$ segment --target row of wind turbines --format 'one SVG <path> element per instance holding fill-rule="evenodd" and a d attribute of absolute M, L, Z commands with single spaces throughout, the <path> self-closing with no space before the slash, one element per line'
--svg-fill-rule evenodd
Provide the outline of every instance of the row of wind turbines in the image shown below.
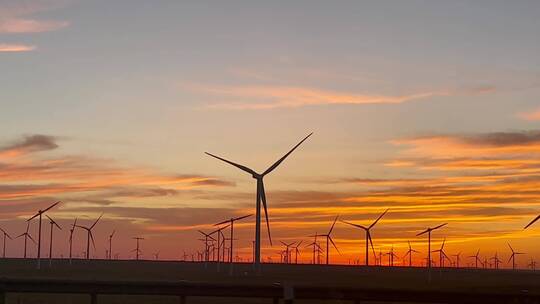
<path fill-rule="evenodd" d="M 271 173 L 305 141 L 314 133 L 310 133 L 285 154 L 264 171 L 260 173 L 246 166 L 231 161 L 219 156 L 206 152 L 207 155 L 233 166 L 249 174 L 256 180 L 255 219 L 255 236 L 253 246 L 253 262 L 256 268 L 260 271 L 261 257 L 261 209 L 264 208 L 265 219 L 269 242 L 272 246 L 272 241 L 264 182 L 264 177 Z M 228 260 L 231 264 L 233 262 L 234 234 L 234 223 L 252 216 L 251 214 L 225 220 L 214 225 L 219 228 L 209 233 L 198 230 L 203 237 L 199 240 L 204 241 L 204 250 L 200 252 L 198 260 L 211 261 L 210 255 L 217 256 L 217 262 Z M 61 202 L 57 202 L 46 208 L 38 211 L 35 215 L 28 219 L 26 231 L 17 237 L 24 237 L 24 257 L 26 257 L 27 240 L 35 241 L 28 232 L 30 221 L 38 217 L 37 260 L 39 269 L 41 261 L 41 250 L 42 216 Z M 328 233 L 310 235 L 315 238 L 314 242 L 306 245 L 313 248 L 313 262 L 317 261 L 315 256 L 320 256 L 322 250 L 317 239 L 323 237 L 326 242 L 326 264 L 330 264 L 330 244 L 339 251 L 331 236 L 339 216 L 336 216 Z M 101 218 L 103 214 L 88 226 L 78 225 L 76 218 L 71 226 L 69 241 L 69 259 L 72 260 L 73 234 L 75 229 L 78 228 L 87 231 L 86 249 L 85 254 L 87 259 L 90 259 L 90 242 L 95 249 L 95 243 L 92 231 Z M 389 210 L 385 210 L 369 227 L 342 220 L 340 222 L 365 231 L 365 265 L 369 266 L 369 244 L 377 261 L 377 259 L 371 235 L 371 230 Z M 416 235 L 418 236 L 427 235 L 428 241 L 428 254 L 425 265 L 430 269 L 432 265 L 431 252 L 438 252 L 440 260 L 438 264 L 443 265 L 445 258 L 450 260 L 444 251 L 444 240 L 440 249 L 431 251 L 431 233 L 435 230 L 442 228 L 446 223 L 434 227 L 430 227 Z M 286 248 L 281 254 L 281 261 L 291 263 L 291 248 L 295 254 L 295 262 L 300 252 L 300 243 L 282 243 Z M 50 227 L 50 235 L 49 258 L 52 258 L 53 242 L 53 233 L 55 229 L 62 229 L 59 224 L 46 214 Z M 144 238 L 134 237 L 138 246 L 133 250 L 138 260 L 141 252 L 138 242 Z M 114 231 L 109 236 L 109 247 L 107 257 L 112 260 L 112 240 Z M 412 254 L 418 252 L 411 248 L 409 242 L 409 250 L 406 255 L 409 259 L 409 264 L 412 265 Z M 3 252 L 4 258 L 6 250 L 6 238 L 12 239 L 6 231 L 2 229 L 4 235 Z M 516 252 L 510 247 L 512 251 L 511 259 L 515 269 L 515 257 L 524 253 Z M 393 260 L 396 256 L 392 249 L 388 254 L 389 263 L 393 265 Z M 222 233 L 225 228 L 230 228 L 230 234 L 228 238 Z M 540 219 L 540 214 L 528 224 L 525 229 Z M 382 253 L 379 252 L 379 263 L 382 263 Z M 476 253 L 476 265 L 478 265 L 479 252 Z M 225 241 L 229 241 L 229 248 L 225 246 Z M 212 236 L 217 234 L 217 239 Z M 217 246 L 213 243 L 217 241 Z M 459 254 L 457 258 L 459 263 Z"/>

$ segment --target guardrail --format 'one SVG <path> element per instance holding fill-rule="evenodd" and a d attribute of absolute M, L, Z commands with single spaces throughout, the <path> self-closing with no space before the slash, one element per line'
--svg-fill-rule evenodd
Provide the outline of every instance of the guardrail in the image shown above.
<path fill-rule="evenodd" d="M 98 304 L 98 295 L 138 295 L 177 296 L 181 304 L 189 303 L 189 297 L 199 296 L 212 297 L 267 298 L 277 304 L 281 299 L 285 303 L 292 303 L 296 299 L 347 300 L 357 304 L 363 301 L 410 302 L 421 303 L 540 303 L 540 296 L 523 291 L 519 293 L 477 293 L 473 291 L 467 292 L 435 291 L 388 289 L 341 288 L 294 286 L 278 283 L 267 285 L 209 284 L 184 281 L 174 282 L 148 282 L 108 281 L 89 281 L 42 279 L 0 279 L 0 303 L 5 303 L 5 294 L 10 293 L 79 294 L 88 294 L 90 304 Z"/>

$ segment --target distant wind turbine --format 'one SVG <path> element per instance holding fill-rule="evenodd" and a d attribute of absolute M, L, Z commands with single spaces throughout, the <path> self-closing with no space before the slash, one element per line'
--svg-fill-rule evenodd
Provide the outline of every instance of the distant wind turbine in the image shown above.
<path fill-rule="evenodd" d="M 490 260 L 493 260 L 493 264 L 495 269 L 499 269 L 499 265 L 502 261 L 498 258 L 498 254 L 496 251 L 495 254 Z"/>
<path fill-rule="evenodd" d="M 27 240 L 29 239 L 35 244 L 37 244 L 34 239 L 33 239 L 29 233 L 29 226 L 30 222 L 27 222 L 27 224 L 26 231 L 15 238 L 24 237 L 24 247 L 23 256 L 26 260 L 27 256 Z"/>
<path fill-rule="evenodd" d="M 445 237 L 441 245 L 440 249 L 432 251 L 434 252 L 438 252 L 439 254 L 439 267 L 444 267 L 444 263 L 445 259 L 446 258 L 450 260 L 450 259 L 446 254 L 444 250 L 444 247 L 446 238 Z"/>
<path fill-rule="evenodd" d="M 39 222 L 38 229 L 38 234 L 37 263 L 37 268 L 40 269 L 41 261 L 41 233 L 42 217 L 43 213 L 44 213 L 51 209 L 60 203 L 60 201 L 58 201 L 55 203 L 43 210 L 38 210 L 38 212 L 33 216 L 27 220 L 28 222 L 37 217 L 38 217 L 38 224 Z"/>
<path fill-rule="evenodd" d="M 234 231 L 234 224 L 235 222 L 246 218 L 252 216 L 252 214 L 248 214 L 250 215 L 239 216 L 241 217 L 232 218 L 222 222 L 216 224 L 213 226 L 219 226 L 228 223 L 230 223 L 230 235 L 229 242 L 230 240 L 229 253 L 229 261 L 232 267 L 233 259 L 233 251 Z"/>
<path fill-rule="evenodd" d="M 431 268 L 431 245 L 431 232 L 444 226 L 448 224 L 447 223 L 443 223 L 445 224 L 442 224 L 432 228 L 428 228 L 425 230 L 417 234 L 416 236 L 419 236 L 427 233 L 428 235 L 428 251 L 427 264 L 428 268 Z"/>
<path fill-rule="evenodd" d="M 364 230 L 366 234 L 365 247 L 365 265 L 368 266 L 369 264 L 369 245 L 371 242 L 372 251 L 373 249 L 373 253 L 375 256 L 375 253 L 373 245 L 373 241 L 372 241 L 370 229 L 374 227 L 381 218 L 387 213 L 389 209 L 386 209 L 371 225 L 367 227 L 349 222 L 343 220 L 339 220 L 342 222 L 347 224 Z"/>
<path fill-rule="evenodd" d="M 419 251 L 412 249 L 412 247 L 410 243 L 410 241 L 408 241 L 408 245 L 409 249 L 408 250 L 404 256 L 404 258 L 409 257 L 409 267 L 412 267 L 412 254 L 415 253 L 419 253 Z"/>
<path fill-rule="evenodd" d="M 457 257 L 456 258 L 456 267 L 459 268 L 460 268 L 460 258 L 461 252 L 458 253 L 451 256 Z"/>
<path fill-rule="evenodd" d="M 508 262 L 512 261 L 512 269 L 514 269 L 515 271 L 516 266 L 515 259 L 516 255 L 521 255 L 526 253 L 520 252 L 515 252 L 514 250 L 508 242 L 508 245 L 512 253 L 508 261 Z"/>
<path fill-rule="evenodd" d="M 300 251 L 299 248 L 303 241 L 300 241 L 300 242 L 296 244 L 293 248 L 295 253 L 295 264 L 298 264 L 298 256 L 300 255 Z"/>
<path fill-rule="evenodd" d="M 481 260 L 479 259 L 479 255 L 480 249 L 478 249 L 477 253 L 474 255 L 469 256 L 469 258 L 474 258 L 475 260 L 475 268 L 478 268 L 478 262 L 480 261 L 481 264 Z"/>
<path fill-rule="evenodd" d="M 72 264 L 72 256 L 73 240 L 73 236 L 77 221 L 77 217 L 76 219 L 75 217 L 74 222 L 71 226 L 71 228 L 69 231 L 70 234 L 69 239 L 69 263 Z"/>
<path fill-rule="evenodd" d="M 275 169 L 301 144 L 314 133 L 311 133 L 303 139 L 287 153 L 262 173 L 258 173 L 247 167 L 233 162 L 212 154 L 205 152 L 208 155 L 238 168 L 250 174 L 257 181 L 256 202 L 256 217 L 255 240 L 255 265 L 259 270 L 260 264 L 260 253 L 261 241 L 260 237 L 261 213 L 261 201 L 264 208 L 266 221 L 269 240 L 272 246 L 272 241 L 270 231 L 270 226 L 268 216 L 266 197 L 263 179 L 266 175 L 270 173 Z"/>
<path fill-rule="evenodd" d="M 62 229 L 52 218 L 47 215 L 46 216 L 50 222 L 50 234 L 49 253 L 49 266 L 53 265 L 52 264 L 52 260 L 53 242 L 53 235 L 54 227 L 55 225 L 58 229 L 62 230 Z"/>
<path fill-rule="evenodd" d="M 109 247 L 108 254 L 109 256 L 108 255 L 109 260 L 112 259 L 112 240 L 115 233 L 115 230 L 113 230 L 111 234 L 109 236 Z"/>
<path fill-rule="evenodd" d="M 333 222 L 333 223 L 328 233 L 326 234 L 320 234 L 317 236 L 322 236 L 326 238 L 326 265 L 330 264 L 329 263 L 329 243 L 331 243 L 336 250 L 337 250 L 339 254 L 341 254 L 338 248 L 331 237 L 331 234 L 333 230 L 339 215 L 337 215 Z M 315 236 L 316 238 L 316 235 L 312 235 L 312 237 Z"/>
<path fill-rule="evenodd" d="M 139 260 L 139 256 L 141 252 L 140 250 L 139 243 L 140 240 L 144 240 L 144 238 L 140 237 L 134 237 L 132 238 L 136 240 L 136 248 L 131 251 L 134 251 L 136 255 L 136 260 Z"/>
<path fill-rule="evenodd" d="M 12 240 L 12 238 L 4 229 L 0 228 L 0 230 L 3 234 L 3 258 L 6 258 L 6 238 L 10 238 L 8 239 Z"/>
<path fill-rule="evenodd" d="M 289 264 L 290 262 L 290 248 L 296 243 L 294 242 L 290 243 L 286 243 L 282 241 L 279 241 L 286 247 L 284 251 L 285 255 L 284 263 Z"/>
<path fill-rule="evenodd" d="M 90 259 L 90 241 L 91 239 L 94 248 L 95 250 L 95 242 L 93 237 L 92 230 L 96 225 L 103 215 L 103 213 L 102 213 L 91 226 L 88 227 L 79 225 L 74 225 L 77 227 L 83 229 L 87 231 L 87 244 L 86 255 L 86 259 Z"/>

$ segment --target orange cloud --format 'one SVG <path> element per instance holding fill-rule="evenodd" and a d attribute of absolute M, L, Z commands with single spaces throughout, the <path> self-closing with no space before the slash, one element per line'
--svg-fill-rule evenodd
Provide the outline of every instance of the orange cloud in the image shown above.
<path fill-rule="evenodd" d="M 25 52 L 32 51 L 36 49 L 36 47 L 31 45 L 15 44 L 0 44 L 0 52 Z"/>
<path fill-rule="evenodd" d="M 67 27 L 69 23 L 65 21 L 43 21 L 32 19 L 8 19 L 6 20 L 0 20 L 0 33 L 6 33 L 10 34 L 17 33 L 38 33 L 52 31 Z"/>
<path fill-rule="evenodd" d="M 517 116 L 522 119 L 530 121 L 536 121 L 540 120 L 540 109 L 537 109 L 537 110 L 530 112 L 526 112 L 518 113 Z"/>
<path fill-rule="evenodd" d="M 302 87 L 278 86 L 208 86 L 192 84 L 186 88 L 199 92 L 224 97 L 255 100 L 255 102 L 231 102 L 207 105 L 207 108 L 246 110 L 256 110 L 282 108 L 293 108 L 314 105 L 343 104 L 395 104 L 437 96 L 449 95 L 445 92 L 420 92 L 411 94 L 394 96 L 385 95 L 343 93 L 334 91 L 317 89 Z"/>

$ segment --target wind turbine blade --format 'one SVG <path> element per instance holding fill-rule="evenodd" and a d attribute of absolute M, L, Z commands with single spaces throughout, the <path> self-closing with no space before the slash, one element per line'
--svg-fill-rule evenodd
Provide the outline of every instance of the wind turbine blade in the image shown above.
<path fill-rule="evenodd" d="M 40 212 L 37 213 L 33 216 L 26 221 L 28 222 L 37 217 L 40 215 Z"/>
<path fill-rule="evenodd" d="M 356 224 L 349 222 L 340 219 L 340 222 L 353 226 L 357 228 L 361 228 L 362 229 L 367 230 L 367 228 L 361 225 Z"/>
<path fill-rule="evenodd" d="M 287 153 L 281 158 L 277 161 L 265 171 L 262 175 L 263 176 L 270 173 L 271 172 L 276 168 L 299 146 L 308 138 L 314 133 L 311 133 L 308 135 L 303 139 L 296 145 Z"/>
<path fill-rule="evenodd" d="M 424 231 L 417 234 L 416 236 L 419 236 L 424 234 L 430 231 L 429 227 L 428 229 L 424 230 Z"/>
<path fill-rule="evenodd" d="M 115 233 L 115 231 L 114 229 L 111 235 L 111 239 L 114 235 Z"/>
<path fill-rule="evenodd" d="M 35 244 L 37 244 L 35 240 L 32 238 L 30 234 L 27 234 L 28 238 Z"/>
<path fill-rule="evenodd" d="M 540 219 L 540 215 L 537 216 L 537 217 L 533 219 L 530 223 L 525 226 L 524 229 L 526 229 Z"/>
<path fill-rule="evenodd" d="M 297 248 L 302 244 L 303 240 L 299 242 L 295 247 Z"/>
<path fill-rule="evenodd" d="M 512 252 L 513 254 L 514 252 L 514 251 L 510 244 L 508 242 L 507 244 Z"/>
<path fill-rule="evenodd" d="M 103 212 L 96 220 L 89 228 L 90 229 L 92 229 L 98 222 L 102 217 L 103 216 Z"/>
<path fill-rule="evenodd" d="M 338 219 L 339 215 L 337 215 L 333 222 L 333 223 L 328 233 L 329 236 L 331 234 Z"/>
<path fill-rule="evenodd" d="M 509 259 L 507 263 L 509 263 L 514 255 L 514 252 L 509 258 Z"/>
<path fill-rule="evenodd" d="M 338 252 L 341 256 L 341 252 L 340 251 L 334 242 L 332 238 L 328 235 L 327 237 L 328 237 L 333 246 Z"/>
<path fill-rule="evenodd" d="M 375 257 L 376 257 L 376 254 L 373 243 L 370 232 L 368 235 L 369 241 L 371 245 L 372 251 Z"/>
<path fill-rule="evenodd" d="M 445 244 L 446 238 L 444 238 L 441 246 L 441 251 L 443 249 Z"/>
<path fill-rule="evenodd" d="M 250 214 L 242 216 L 234 218 L 233 217 L 233 221 L 236 221 L 241 220 L 245 218 L 253 216 L 253 214 Z"/>
<path fill-rule="evenodd" d="M 271 237 L 269 221 L 268 216 L 267 205 L 265 192 L 264 185 L 263 181 L 261 179 L 260 184 L 260 194 L 264 209 L 266 222 L 267 226 L 268 236 L 269 238 L 270 244 L 272 247 L 272 241 Z"/>
<path fill-rule="evenodd" d="M 204 153 L 219 160 L 220 160 L 238 168 L 244 171 L 253 175 L 258 175 L 255 171 L 247 167 L 233 162 L 218 156 L 212 154 L 207 152 Z"/>
<path fill-rule="evenodd" d="M 17 238 L 21 237 L 27 234 L 25 233 L 23 233 L 15 237 Z"/>
<path fill-rule="evenodd" d="M 60 203 L 60 201 L 57 201 L 57 202 L 53 204 L 44 210 L 40 212 L 43 213 L 49 210 L 54 207 Z"/>
<path fill-rule="evenodd" d="M 75 218 L 74 221 L 75 222 L 71 225 L 74 227 L 75 227 L 77 222 L 77 218 Z"/>
<path fill-rule="evenodd" d="M 279 242 L 285 246 L 287 246 L 287 244 L 282 241 Z"/>
<path fill-rule="evenodd" d="M 90 229 L 88 232 L 92 242 L 94 249 L 96 249 L 95 243 L 92 232 L 91 231 Z"/>
<path fill-rule="evenodd" d="M 386 209 L 372 224 L 367 228 L 369 229 L 376 225 L 377 222 L 387 213 L 389 209 Z"/>
<path fill-rule="evenodd" d="M 448 224 L 446 223 L 439 225 L 431 229 L 431 230 L 435 230 L 440 228 Z"/>

